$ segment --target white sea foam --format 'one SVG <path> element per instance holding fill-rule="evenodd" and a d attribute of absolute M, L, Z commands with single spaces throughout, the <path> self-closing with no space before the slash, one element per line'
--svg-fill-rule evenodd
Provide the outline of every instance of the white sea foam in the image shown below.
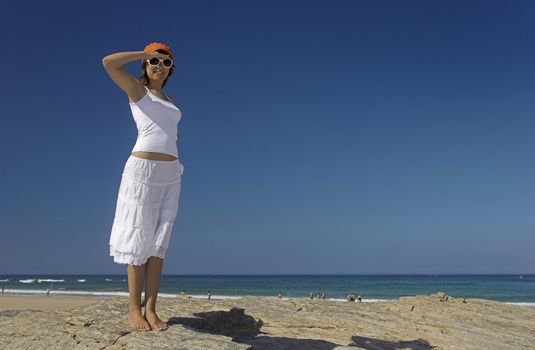
<path fill-rule="evenodd" d="M 78 279 L 77 281 L 82 283 L 87 281 L 85 280 L 87 279 Z"/>
<path fill-rule="evenodd" d="M 26 279 L 24 280 L 19 280 L 19 282 L 24 283 L 33 283 L 37 280 L 35 279 Z"/>
<path fill-rule="evenodd" d="M 535 303 L 527 302 L 505 302 L 508 304 L 523 306 L 535 307 Z"/>
<path fill-rule="evenodd" d="M 47 282 L 63 282 L 66 280 L 62 279 L 61 280 L 55 279 L 37 279 L 38 283 Z"/>
<path fill-rule="evenodd" d="M 49 291 L 49 294 L 62 295 L 73 295 L 96 296 L 129 296 L 129 292 L 111 291 L 107 291 L 103 292 L 97 291 L 70 291 L 63 290 L 53 289 Z M 22 289 L 5 289 L 3 292 L 13 294 L 22 294 L 20 295 L 29 294 L 35 295 L 38 294 L 46 294 L 46 290 Z M 212 299 L 237 299 L 242 298 L 239 296 L 222 296 L 212 295 Z M 178 294 L 163 293 L 159 293 L 158 296 L 159 297 L 177 298 Z M 208 297 L 205 295 L 187 295 L 190 297 L 200 299 L 205 299 Z"/>
<path fill-rule="evenodd" d="M 114 280 L 106 278 L 105 280 L 106 282 L 110 282 Z"/>
<path fill-rule="evenodd" d="M 87 291 L 70 291 L 64 290 L 64 287 L 59 289 L 51 289 L 49 293 L 51 294 L 66 295 L 76 295 L 99 296 L 103 296 L 128 295 L 128 292 L 109 292 Z M 25 294 L 46 294 L 46 290 L 22 289 L 5 289 L 5 293 L 18 294 L 24 295 Z"/>
<path fill-rule="evenodd" d="M 10 280 L 8 279 L 1 279 L 0 282 L 7 282 Z"/>

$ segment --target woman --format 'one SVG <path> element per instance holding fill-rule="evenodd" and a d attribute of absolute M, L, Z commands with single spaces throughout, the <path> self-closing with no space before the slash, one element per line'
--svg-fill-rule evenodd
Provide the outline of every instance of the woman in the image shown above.
<path fill-rule="evenodd" d="M 162 331 L 169 327 L 156 315 L 156 303 L 163 263 L 178 209 L 181 181 L 184 168 L 178 158 L 176 142 L 178 138 L 177 126 L 181 116 L 181 112 L 171 99 L 161 91 L 173 71 L 172 50 L 164 43 L 150 43 L 142 51 L 114 53 L 103 58 L 102 63 L 109 76 L 128 96 L 130 108 L 138 130 L 137 140 L 125 165 L 121 180 L 109 243 L 110 253 L 116 263 L 127 264 L 129 299 L 128 317 L 130 325 L 136 330 L 141 331 L 155 330 Z M 142 74 L 139 80 L 128 74 L 122 67 L 126 63 L 140 59 Z M 141 293 L 145 283 L 145 315 L 141 314 Z"/>

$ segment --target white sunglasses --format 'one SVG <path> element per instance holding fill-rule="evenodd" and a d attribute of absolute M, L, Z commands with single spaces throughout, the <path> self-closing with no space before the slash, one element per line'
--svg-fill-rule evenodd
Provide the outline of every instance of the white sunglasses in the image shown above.
<path fill-rule="evenodd" d="M 146 61 L 150 66 L 155 67 L 159 65 L 160 61 L 162 61 L 163 67 L 167 68 L 171 68 L 173 64 L 173 63 L 172 59 L 169 58 L 161 59 L 157 57 L 153 57 L 153 58 L 146 60 Z"/>

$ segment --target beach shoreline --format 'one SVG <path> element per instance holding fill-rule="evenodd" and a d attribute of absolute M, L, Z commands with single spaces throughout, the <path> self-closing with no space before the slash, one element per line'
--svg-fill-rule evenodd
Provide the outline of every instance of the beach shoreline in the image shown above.
<path fill-rule="evenodd" d="M 125 297 L 129 295 L 126 292 L 122 295 L 106 295 L 84 294 L 79 295 L 62 293 L 58 294 L 52 292 L 47 296 L 45 292 L 37 293 L 18 293 L 9 292 L 0 295 L 0 311 L 9 309 L 18 310 L 28 309 L 33 310 L 66 310 L 80 306 L 86 305 L 104 300 L 111 300 L 118 297 Z M 323 299 L 311 299 L 307 297 L 283 297 L 279 299 L 275 296 L 255 296 L 249 295 L 237 296 L 211 295 L 211 301 L 215 301 L 232 299 L 237 300 L 250 297 L 263 298 L 270 300 L 316 301 L 358 303 L 358 301 L 354 301 L 350 302 L 346 300 L 329 298 Z M 531 308 L 535 308 L 535 303 L 507 302 L 492 300 L 488 301 Z M 370 303 L 395 301 L 399 299 L 374 299 L 368 300 L 364 299 L 362 303 Z M 186 295 L 185 299 L 208 300 L 207 296 L 199 295 Z M 158 298 L 173 299 L 171 298 L 181 299 L 180 295 L 174 295 L 167 294 L 163 295 L 158 295 Z M 474 300 L 487 300 L 489 299 L 465 298 L 467 301 Z M 416 295 L 406 297 L 416 297 Z M 141 294 L 143 299 L 144 293 Z"/>

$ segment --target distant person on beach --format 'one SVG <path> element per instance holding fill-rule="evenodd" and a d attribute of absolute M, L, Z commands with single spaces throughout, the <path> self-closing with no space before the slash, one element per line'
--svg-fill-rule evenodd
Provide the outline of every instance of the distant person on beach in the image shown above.
<path fill-rule="evenodd" d="M 349 293 L 347 296 L 347 300 L 349 301 L 353 301 L 354 303 L 355 299 L 355 295 L 353 293 Z"/>
<path fill-rule="evenodd" d="M 50 290 L 48 287 L 46 291 L 47 297 L 49 295 L 50 291 Z"/>
<path fill-rule="evenodd" d="M 278 298 L 281 299 L 283 295 L 281 291 L 279 291 L 278 294 Z"/>
<path fill-rule="evenodd" d="M 182 175 L 185 169 L 178 157 L 178 124 L 181 118 L 181 112 L 168 95 L 162 92 L 173 72 L 174 67 L 172 50 L 165 43 L 153 42 L 144 47 L 142 51 L 119 52 L 108 55 L 102 59 L 102 64 L 109 77 L 128 97 L 129 106 L 138 130 L 137 139 L 125 164 L 118 192 L 117 203 L 109 241 L 109 251 L 115 263 L 127 265 L 129 298 L 128 309 L 128 318 L 130 326 L 135 330 L 142 332 L 150 330 L 161 331 L 168 329 L 168 324 L 162 321 L 156 313 L 156 304 L 163 264 L 177 215 Z M 141 66 L 141 74 L 139 78 L 130 75 L 124 67 L 126 63 L 138 61 Z M 145 314 L 141 310 L 141 294 L 145 285 Z"/>
<path fill-rule="evenodd" d="M 313 298 L 313 294 L 311 291 L 309 295 L 310 299 L 315 299 Z"/>
<path fill-rule="evenodd" d="M 319 291 L 316 296 L 317 299 L 320 299 L 321 295 Z"/>
<path fill-rule="evenodd" d="M 4 287 L 2 285 L 2 294 L 4 294 Z"/>
<path fill-rule="evenodd" d="M 322 299 L 325 299 L 326 297 L 325 293 L 323 292 L 321 296 Z"/>
<path fill-rule="evenodd" d="M 212 294 L 210 290 L 208 292 L 208 300 L 211 300 L 211 296 Z"/>
<path fill-rule="evenodd" d="M 357 300 L 360 302 L 362 302 L 362 299 L 360 293 L 357 297 Z"/>
<path fill-rule="evenodd" d="M 184 290 L 182 290 L 179 294 L 179 298 L 181 299 L 185 299 L 186 295 Z"/>

